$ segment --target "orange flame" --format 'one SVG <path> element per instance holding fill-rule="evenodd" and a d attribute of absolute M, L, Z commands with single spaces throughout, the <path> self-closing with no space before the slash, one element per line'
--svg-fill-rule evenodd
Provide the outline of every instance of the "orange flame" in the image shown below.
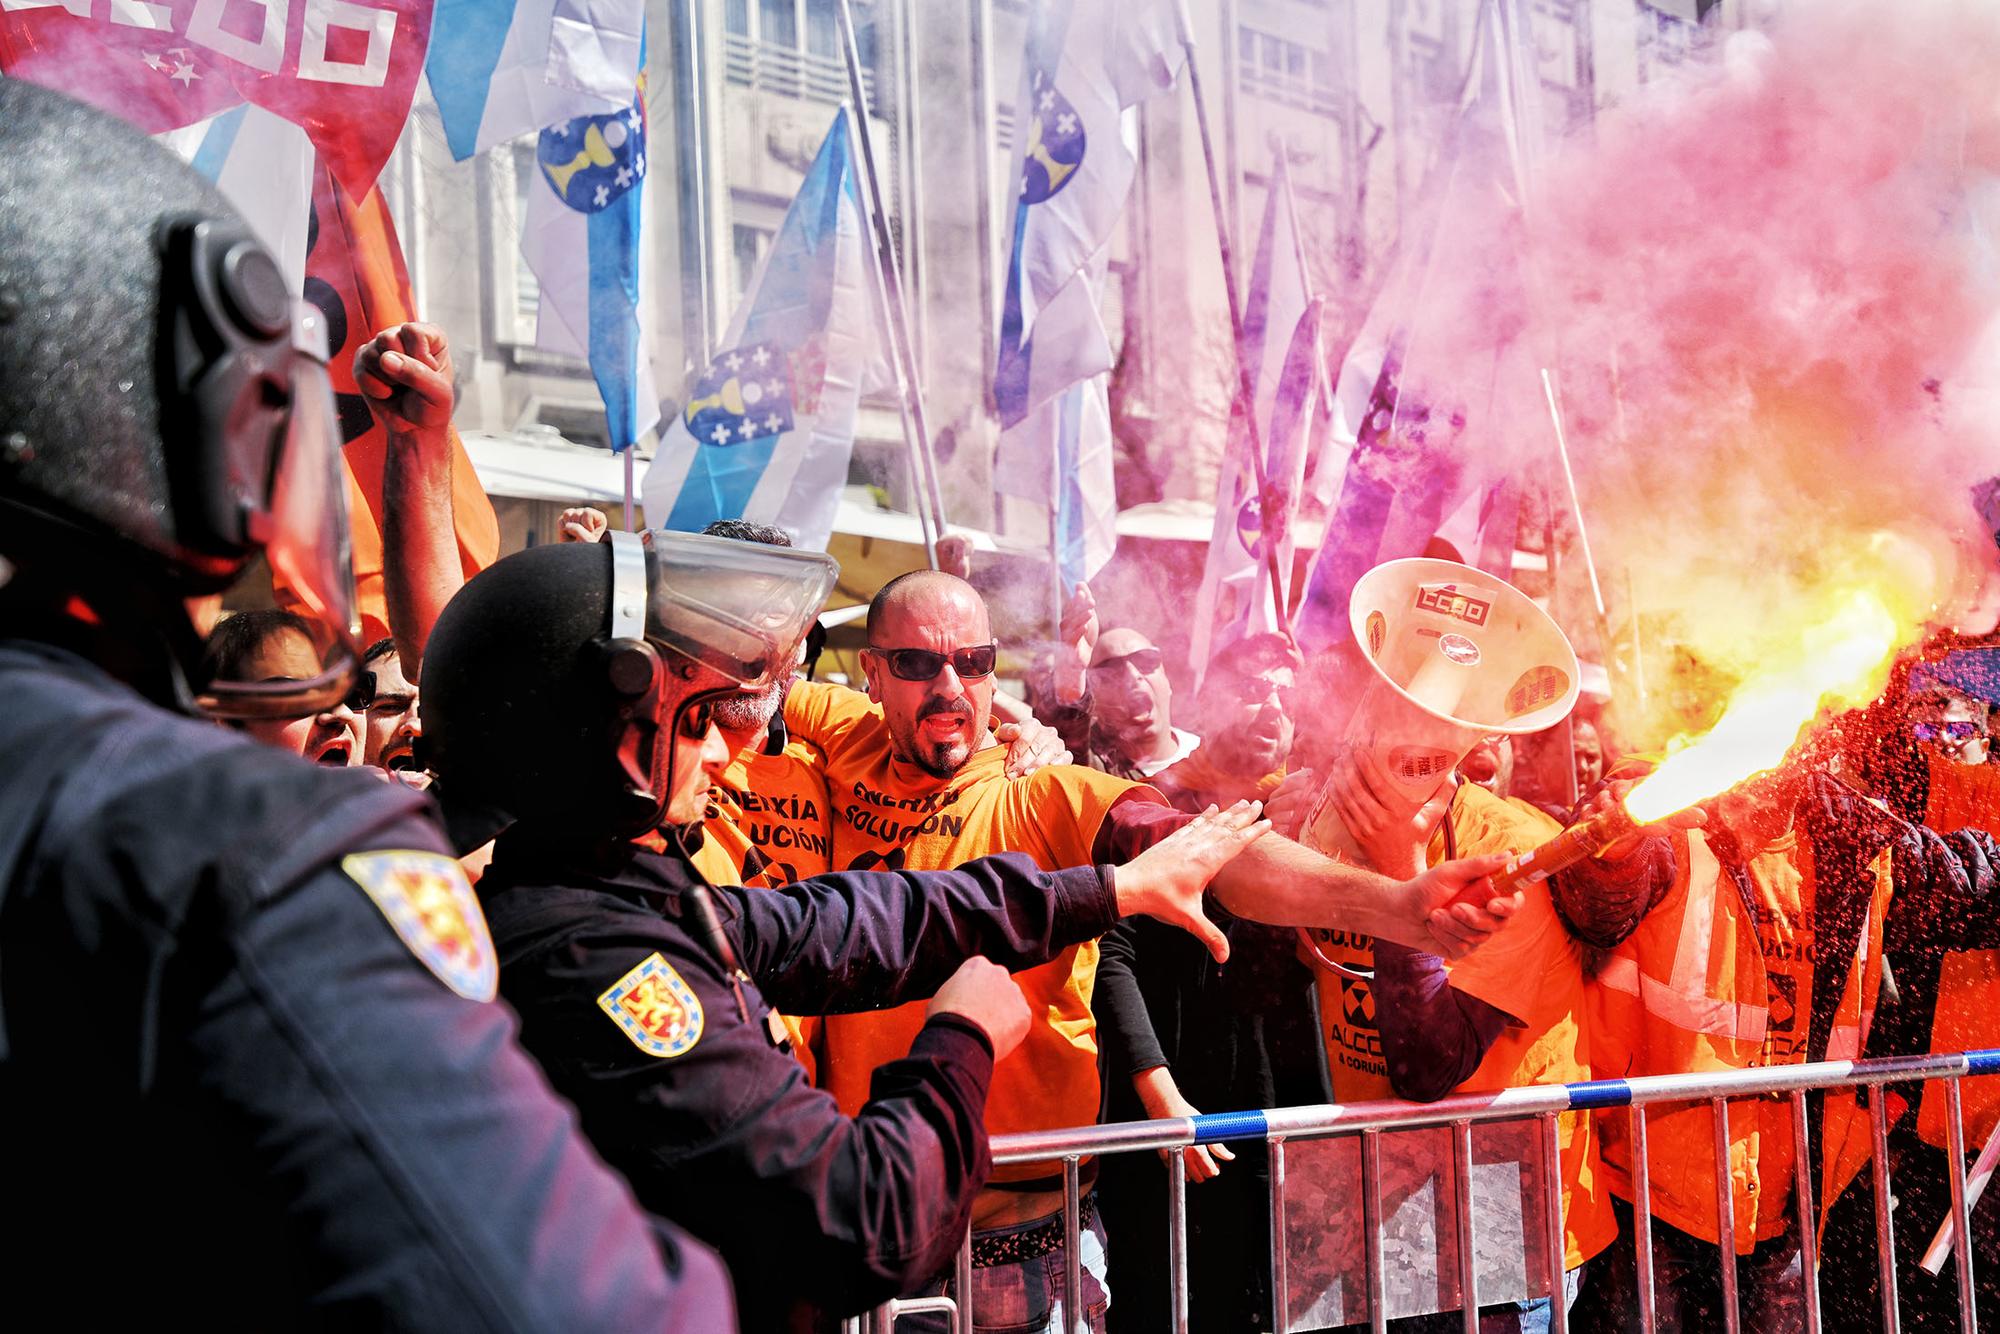
<path fill-rule="evenodd" d="M 1899 640 L 1897 621 L 1879 597 L 1866 591 L 1847 594 L 1832 616 L 1805 633 L 1797 661 L 1754 675 L 1735 692 L 1717 726 L 1699 739 L 1682 737 L 1669 744 L 1667 759 L 1628 794 L 1624 807 L 1639 824 L 1651 823 L 1721 793 L 1751 777 L 1777 767 L 1804 728 L 1827 702 L 1850 708 L 1874 696 Z"/>

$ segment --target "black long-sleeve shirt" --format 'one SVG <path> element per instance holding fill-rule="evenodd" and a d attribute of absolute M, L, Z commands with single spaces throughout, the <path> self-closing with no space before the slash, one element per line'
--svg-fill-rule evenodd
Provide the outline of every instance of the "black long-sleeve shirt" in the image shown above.
<path fill-rule="evenodd" d="M 1210 894 L 1204 909 L 1231 942 L 1229 964 L 1217 965 L 1199 940 L 1185 931 L 1142 917 L 1122 922 L 1102 938 L 1092 1007 L 1099 1022 L 1104 1068 L 1104 1116 L 1108 1121 L 1146 1117 L 1130 1077 L 1153 1067 L 1169 1066 L 1184 1097 L 1207 1112 L 1325 1102 L 1331 1095 L 1315 1008 L 1313 975 L 1297 958 L 1294 930 L 1235 917 Z M 1100 859 L 1124 862 L 1195 818 L 1191 812 L 1149 802 L 1123 802 L 1111 810 L 1094 852 Z"/>
<path fill-rule="evenodd" d="M 480 890 L 501 956 L 500 991 L 522 1013 L 523 1042 L 580 1110 L 589 1138 L 630 1180 L 642 1203 L 719 1247 L 736 1278 L 742 1326 L 751 1331 L 781 1327 L 802 1304 L 850 1314 L 928 1279 L 949 1263 L 990 1166 L 983 1117 L 993 1052 L 976 1025 L 948 1016 L 931 1019 L 906 1057 L 876 1071 L 870 1102 L 851 1120 L 774 1044 L 769 1011 L 840 1014 L 932 995 L 966 957 L 983 955 L 1010 971 L 1034 966 L 1110 927 L 1117 914 L 1108 872 L 1086 868 L 1044 874 L 1019 854 L 982 859 L 950 872 L 849 872 L 810 879 L 777 891 L 709 888 L 722 929 L 749 979 L 738 984 L 719 960 L 697 914 L 698 875 L 683 856 L 620 848 L 586 853 L 535 843 L 519 832 L 502 837 Z"/>

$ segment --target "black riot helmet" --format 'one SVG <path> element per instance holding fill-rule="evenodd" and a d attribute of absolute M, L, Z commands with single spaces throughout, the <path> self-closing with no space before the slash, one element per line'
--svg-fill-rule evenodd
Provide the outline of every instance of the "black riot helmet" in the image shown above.
<path fill-rule="evenodd" d="M 0 633 L 40 633 L 53 606 L 94 631 L 72 635 L 161 702 L 204 706 L 224 716 L 298 716 L 328 706 L 344 694 L 358 653 L 344 493 L 321 317 L 293 294 L 275 262 L 224 198 L 173 154 L 130 127 L 58 94 L 18 80 L 0 79 L 0 559 Z M 198 628 L 185 603 L 227 592 L 236 607 L 278 604 L 308 617 L 313 632 L 280 669 L 263 659 L 258 680 L 205 680 Z"/>
<path fill-rule="evenodd" d="M 648 547 L 634 534 L 613 531 L 604 542 L 543 545 L 508 556 L 475 576 L 447 604 L 426 644 L 421 675 L 425 730 L 417 745 L 420 762 L 433 772 L 455 843 L 468 850 L 514 821 L 577 838 L 631 837 L 663 824 L 674 785 L 672 734 L 706 699 L 766 685 L 790 670 L 839 569 L 826 555 L 679 533 L 655 532 Z"/>

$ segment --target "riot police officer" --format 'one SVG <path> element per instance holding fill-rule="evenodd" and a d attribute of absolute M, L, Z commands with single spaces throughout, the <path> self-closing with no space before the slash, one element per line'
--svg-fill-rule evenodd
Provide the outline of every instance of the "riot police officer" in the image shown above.
<path fill-rule="evenodd" d="M 495 955 L 475 899 L 417 793 L 349 771 L 324 770 L 193 716 L 198 701 L 235 718 L 301 717 L 343 698 L 355 660 L 338 450 L 322 333 L 290 298 L 277 268 L 220 195 L 139 133 L 49 91 L 0 80 L 0 1096 L 9 1301 L 80 1328 L 199 1322 L 205 1328 L 727 1329 L 732 1322 L 726 1274 L 708 1250 L 643 1215 L 515 1044 L 514 1020 L 493 998 Z M 240 605 L 280 603 L 311 618 L 315 646 L 273 680 L 206 679 L 202 636 L 225 592 Z M 252 568 L 269 573 L 262 589 L 238 581 Z"/>
<path fill-rule="evenodd" d="M 509 556 L 475 577 L 447 605 L 424 652 L 422 750 L 462 846 L 474 846 L 507 822 L 479 888 L 500 952 L 500 991 L 522 1015 L 523 1042 L 580 1110 L 586 1132 L 646 1203 L 718 1246 L 733 1271 L 745 1330 L 785 1329 L 807 1309 L 845 1315 L 917 1286 L 948 1265 L 991 1165 L 982 1118 L 993 1065 L 1026 1035 L 1029 1011 L 1009 972 L 1041 964 L 1134 911 L 1213 933 L 1199 905 L 1212 873 L 1268 827 L 1251 804 L 1202 819 L 1123 866 L 1042 872 L 1023 855 L 984 858 L 947 872 L 845 872 L 770 891 L 709 887 L 689 860 L 711 782 L 733 756 L 711 716 L 717 701 L 790 672 L 837 568 L 823 555 L 709 537 L 615 533 L 609 543 L 546 545 Z M 876 1073 L 870 1101 L 851 1119 L 785 1052 L 772 1006 L 795 1015 L 871 1009 L 929 996 L 928 1019 L 906 1055 Z"/>

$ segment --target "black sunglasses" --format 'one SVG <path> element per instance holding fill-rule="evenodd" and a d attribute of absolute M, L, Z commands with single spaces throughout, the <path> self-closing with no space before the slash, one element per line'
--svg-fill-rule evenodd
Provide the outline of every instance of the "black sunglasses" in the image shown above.
<path fill-rule="evenodd" d="M 373 703 L 376 697 L 376 677 L 374 672 L 365 670 L 358 673 L 343 702 L 347 708 L 358 714 L 365 713 Z"/>
<path fill-rule="evenodd" d="M 935 678 L 948 662 L 962 680 L 980 679 L 993 674 L 997 659 L 997 643 L 962 648 L 948 654 L 917 648 L 886 649 L 870 646 L 870 651 L 883 659 L 894 677 L 909 682 L 927 682 Z"/>
<path fill-rule="evenodd" d="M 1940 723 L 1917 722 L 1912 724 L 1912 733 L 1919 740 L 1943 740 L 1949 742 L 1964 742 L 1979 736 L 1984 729 L 1978 722 L 1964 720 L 1953 720 Z"/>
<path fill-rule="evenodd" d="M 1103 662 L 1090 664 L 1089 673 L 1108 675 L 1127 665 L 1140 676 L 1149 675 L 1161 669 L 1164 662 L 1164 652 L 1155 646 L 1137 650 L 1122 656 L 1107 659 Z"/>
<path fill-rule="evenodd" d="M 680 737 L 690 741 L 704 741 L 710 729 L 717 701 L 713 696 L 700 700 L 680 710 L 677 716 L 676 726 Z"/>

